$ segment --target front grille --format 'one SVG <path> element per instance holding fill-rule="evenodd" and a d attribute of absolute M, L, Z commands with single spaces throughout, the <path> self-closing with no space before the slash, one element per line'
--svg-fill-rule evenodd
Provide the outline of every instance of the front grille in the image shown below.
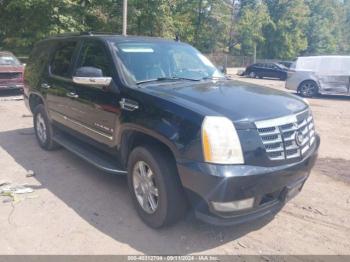
<path fill-rule="evenodd" d="M 282 160 L 299 158 L 305 155 L 311 147 L 315 141 L 315 131 L 313 118 L 309 110 L 298 114 L 280 118 L 256 122 L 257 129 L 268 156 L 270 160 Z"/>
<path fill-rule="evenodd" d="M 6 72 L 4 73 L 0 73 L 0 79 L 16 79 L 21 77 L 21 73 L 19 72 Z"/>

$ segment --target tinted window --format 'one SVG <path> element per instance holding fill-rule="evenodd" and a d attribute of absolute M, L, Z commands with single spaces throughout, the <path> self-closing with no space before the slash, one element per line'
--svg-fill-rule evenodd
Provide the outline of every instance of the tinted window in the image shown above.
<path fill-rule="evenodd" d="M 98 68 L 102 70 L 103 76 L 107 76 L 110 77 L 111 75 L 111 70 L 107 54 L 104 47 L 101 43 L 97 42 L 86 42 L 83 46 L 79 60 L 79 62 L 77 68 L 82 67 L 93 67 Z"/>
<path fill-rule="evenodd" d="M 58 48 L 56 50 L 53 59 L 51 63 L 51 72 L 52 74 L 64 77 L 68 77 L 69 75 L 69 71 L 74 51 L 76 46 L 76 42 L 65 42 L 60 44 Z"/>

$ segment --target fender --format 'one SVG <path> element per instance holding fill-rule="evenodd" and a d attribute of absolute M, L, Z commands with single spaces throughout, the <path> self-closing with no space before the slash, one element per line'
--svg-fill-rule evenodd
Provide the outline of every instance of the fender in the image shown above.
<path fill-rule="evenodd" d="M 126 145 L 127 140 L 125 136 L 126 136 L 129 131 L 136 132 L 140 133 L 155 139 L 156 140 L 157 140 L 168 147 L 175 157 L 175 158 L 179 158 L 180 157 L 180 153 L 176 145 L 166 137 L 159 133 L 154 130 L 149 129 L 135 124 L 127 123 L 128 124 L 123 124 L 118 133 L 116 137 L 116 146 L 120 148 L 118 149 L 121 150 L 124 148 L 122 147 Z"/>

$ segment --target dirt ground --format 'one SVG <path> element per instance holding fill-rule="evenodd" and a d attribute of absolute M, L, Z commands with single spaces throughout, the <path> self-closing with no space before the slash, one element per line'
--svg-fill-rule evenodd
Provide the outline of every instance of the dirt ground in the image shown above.
<path fill-rule="evenodd" d="M 32 127 L 32 119 L 21 100 L 11 94 L 3 94 L 0 98 L 0 183 L 6 181 L 30 186 L 36 191 L 14 203 L 7 202 L 5 197 L 0 197 L 0 254 L 216 254 L 350 254 L 350 98 L 342 97 L 322 97 L 309 100 L 315 117 L 316 127 L 322 138 L 318 162 L 304 188 L 300 194 L 284 207 L 282 211 L 273 218 L 268 218 L 246 225 L 222 228 L 201 223 L 190 216 L 174 226 L 163 230 L 153 230 L 144 225 L 138 217 L 132 205 L 128 192 L 125 178 L 107 175 L 89 165 L 64 149 L 52 152 L 46 152 L 40 149 L 35 139 Z M 257 80 L 241 78 L 241 80 L 260 84 L 284 90 L 284 82 L 275 80 Z M 33 170 L 36 176 L 26 177 L 27 170 Z"/>

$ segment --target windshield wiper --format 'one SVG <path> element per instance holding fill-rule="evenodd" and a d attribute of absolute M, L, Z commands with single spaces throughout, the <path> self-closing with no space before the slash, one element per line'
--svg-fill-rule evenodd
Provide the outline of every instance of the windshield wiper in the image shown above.
<path fill-rule="evenodd" d="M 180 77 L 161 77 L 154 79 L 150 79 L 137 82 L 136 84 L 141 84 L 150 82 L 165 81 L 176 81 L 180 80 L 193 81 L 199 81 L 202 79 L 196 79 Z"/>

